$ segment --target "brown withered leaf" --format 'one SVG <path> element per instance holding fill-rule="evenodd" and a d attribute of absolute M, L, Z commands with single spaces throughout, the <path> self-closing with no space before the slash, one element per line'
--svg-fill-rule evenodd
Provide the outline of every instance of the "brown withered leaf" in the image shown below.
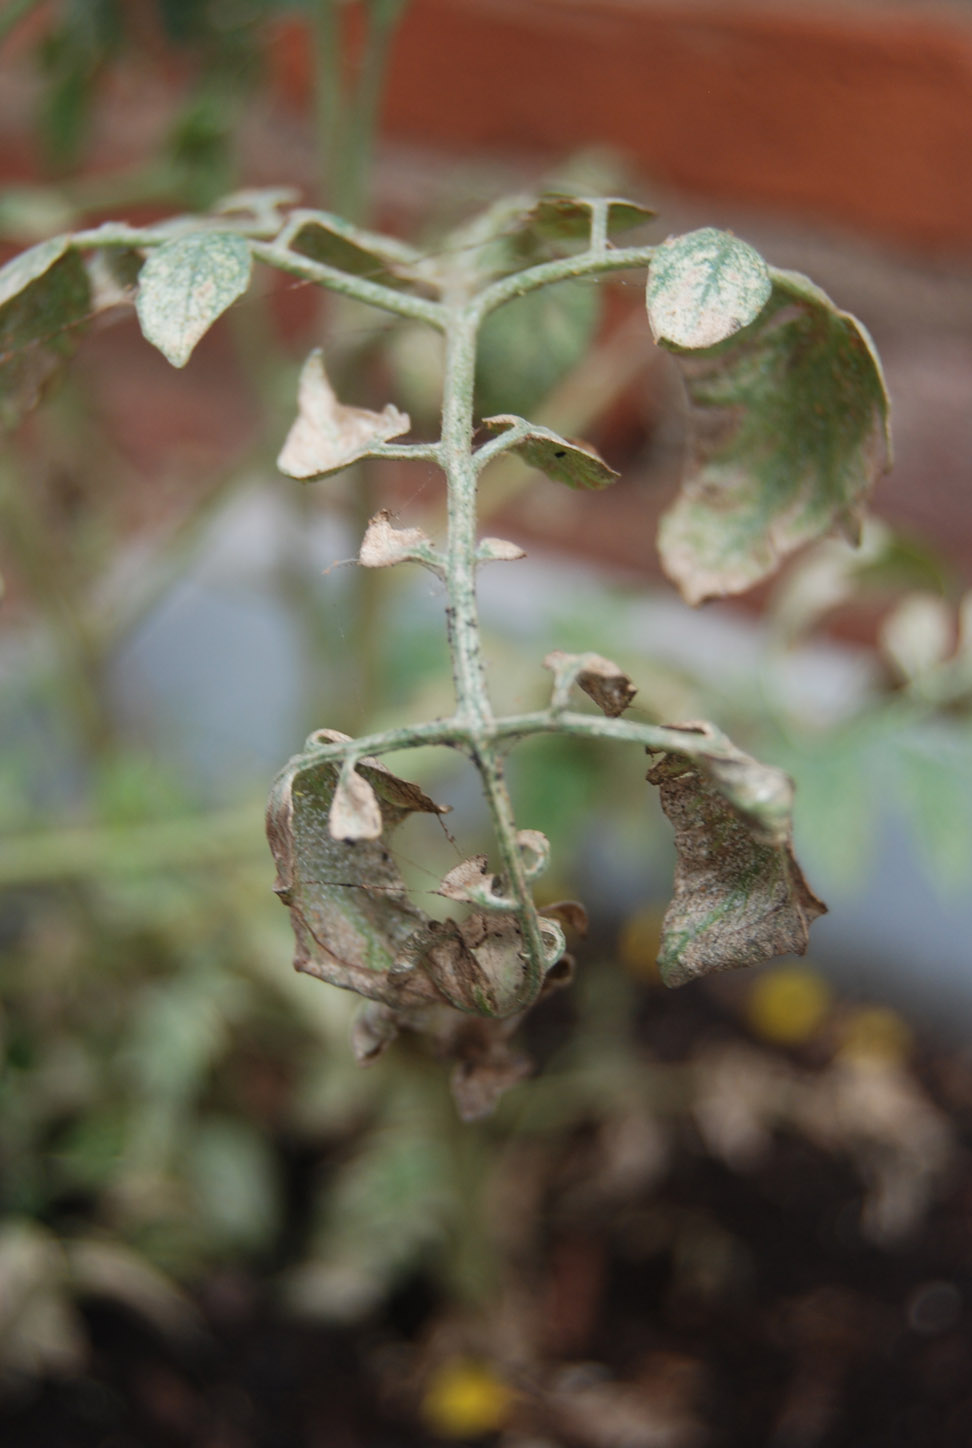
<path fill-rule="evenodd" d="M 417 528 L 399 529 L 392 524 L 390 511 L 382 508 L 370 521 L 360 548 L 358 561 L 362 566 L 371 568 L 386 567 L 405 561 L 416 561 L 428 564 L 434 559 L 431 541 L 423 530 Z"/>
<path fill-rule="evenodd" d="M 381 413 L 339 403 L 327 377 L 320 349 L 314 349 L 304 364 L 299 384 L 298 413 L 277 460 L 277 467 L 286 475 L 299 480 L 307 480 L 326 476 L 370 455 L 375 446 L 406 433 L 411 425 L 409 416 L 388 403 Z"/>
<path fill-rule="evenodd" d="M 289 908 L 296 941 L 295 968 L 373 999 L 385 999 L 389 992 L 387 976 L 415 936 L 427 926 L 426 917 L 409 900 L 400 874 L 384 840 L 410 812 L 438 813 L 442 810 L 415 785 L 398 778 L 376 760 L 359 760 L 356 772 L 378 800 L 382 837 L 346 841 L 333 835 L 329 823 L 341 772 L 340 762 L 320 758 L 320 745 L 344 740 L 346 736 L 323 729 L 309 738 L 306 752 L 293 758 L 276 779 L 267 806 L 267 834 L 277 867 L 275 891 Z M 434 992 L 407 972 L 395 996 L 431 998 Z"/>
<path fill-rule="evenodd" d="M 637 692 L 630 678 L 613 662 L 596 653 L 570 654 L 557 650 L 547 655 L 542 663 L 555 674 L 554 707 L 566 707 L 570 686 L 575 683 L 589 696 L 608 717 L 619 717 L 631 703 Z"/>
<path fill-rule="evenodd" d="M 659 787 L 662 807 L 674 827 L 677 853 L 674 896 L 665 914 L 659 966 L 665 983 L 674 987 L 713 972 L 755 964 L 777 955 L 806 952 L 810 923 L 827 909 L 809 888 L 793 853 L 789 825 L 783 830 L 781 817 L 771 801 L 768 819 L 762 823 L 743 785 L 746 761 L 757 771 L 758 791 L 766 788 L 768 768 L 740 753 L 728 788 L 706 762 L 668 753 L 649 771 L 648 780 Z M 739 797 L 751 805 L 747 813 L 738 807 Z"/>

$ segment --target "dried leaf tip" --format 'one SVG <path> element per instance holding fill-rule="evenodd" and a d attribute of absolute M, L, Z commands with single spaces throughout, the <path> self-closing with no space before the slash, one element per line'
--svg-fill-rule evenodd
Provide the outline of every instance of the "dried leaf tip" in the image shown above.
<path fill-rule="evenodd" d="M 555 675 L 554 693 L 552 702 L 553 708 L 566 708 L 571 686 L 576 683 L 595 702 L 605 715 L 612 718 L 620 716 L 631 703 L 637 692 L 629 676 L 611 661 L 596 653 L 570 654 L 557 650 L 547 655 L 543 662 Z"/>
<path fill-rule="evenodd" d="M 392 525 L 390 512 L 383 508 L 370 521 L 360 548 L 358 562 L 365 567 L 374 568 L 390 566 L 405 561 L 416 561 L 437 569 L 439 565 L 431 541 L 423 531 L 417 528 L 399 529 Z"/>
<path fill-rule="evenodd" d="M 354 462 L 374 454 L 381 444 L 408 431 L 411 425 L 409 416 L 390 403 L 379 413 L 339 402 L 327 377 L 320 349 L 315 349 L 304 364 L 299 385 L 297 418 L 291 428 L 277 461 L 278 468 L 285 474 L 299 480 L 321 477 L 337 471 Z"/>

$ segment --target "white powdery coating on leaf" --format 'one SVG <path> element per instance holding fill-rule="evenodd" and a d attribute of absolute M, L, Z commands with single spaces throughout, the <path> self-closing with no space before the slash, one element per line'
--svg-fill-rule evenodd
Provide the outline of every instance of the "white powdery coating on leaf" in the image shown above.
<path fill-rule="evenodd" d="M 212 324 L 248 287 L 251 269 L 251 254 L 246 239 L 232 233 L 199 232 L 165 243 L 150 255 L 140 275 L 136 309 L 143 336 L 164 354 L 173 366 L 182 367 Z"/>
<path fill-rule="evenodd" d="M 298 398 L 298 417 L 291 428 L 277 461 L 278 468 L 286 475 L 301 480 L 318 477 L 337 470 L 367 455 L 375 445 L 406 433 L 411 425 L 409 416 L 388 403 L 381 413 L 342 404 L 338 401 L 325 372 L 322 353 L 317 348 L 308 357 L 301 374 Z"/>
<path fill-rule="evenodd" d="M 769 299 L 772 287 L 766 263 L 752 247 L 728 234 L 709 227 L 666 242 L 657 252 L 650 271 L 646 297 L 649 320 L 655 338 L 684 348 L 701 349 L 716 345 L 753 321 Z"/>

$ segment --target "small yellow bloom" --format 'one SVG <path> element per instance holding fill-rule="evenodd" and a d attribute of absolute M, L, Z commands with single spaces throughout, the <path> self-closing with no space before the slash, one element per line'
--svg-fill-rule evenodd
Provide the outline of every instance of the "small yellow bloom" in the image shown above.
<path fill-rule="evenodd" d="M 830 1006 L 831 996 L 828 985 L 818 973 L 807 967 L 792 966 L 779 968 L 757 979 L 749 992 L 746 1013 L 750 1028 L 761 1038 L 777 1044 L 796 1044 L 807 1040 L 819 1027 Z"/>
<path fill-rule="evenodd" d="M 422 1399 L 420 1412 L 424 1425 L 438 1437 L 452 1440 L 476 1437 L 501 1429 L 508 1420 L 513 1404 L 513 1394 L 488 1365 L 469 1359 L 453 1359 L 438 1366 L 431 1376 Z"/>

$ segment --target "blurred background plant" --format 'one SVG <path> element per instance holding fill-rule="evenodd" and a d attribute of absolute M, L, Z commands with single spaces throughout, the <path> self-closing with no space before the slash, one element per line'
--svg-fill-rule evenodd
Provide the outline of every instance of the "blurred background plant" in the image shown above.
<path fill-rule="evenodd" d="M 459 1129 L 436 1068 L 407 1046 L 360 1074 L 346 1047 L 352 1001 L 291 973 L 289 925 L 273 896 L 260 816 L 269 772 L 318 724 L 353 730 L 446 711 L 450 687 L 438 600 L 407 575 L 339 567 L 381 503 L 432 529 L 442 500 L 424 468 L 404 465 L 389 483 L 358 472 L 300 492 L 271 467 L 292 408 L 299 360 L 327 325 L 329 367 L 363 405 L 394 398 L 428 428 L 436 407 L 439 359 L 424 337 L 288 282 L 248 296 L 202 346 L 193 377 L 173 376 L 121 327 L 88 336 L 41 406 L 9 430 L 0 470 L 4 597 L 0 875 L 3 1076 L 0 1130 L 0 1383 L 24 1415 L 29 1382 L 97 1370 L 106 1303 L 122 1324 L 142 1323 L 172 1353 L 206 1353 L 232 1320 L 368 1324 L 367 1355 L 388 1416 L 448 1439 L 495 1432 L 577 1442 L 706 1443 L 695 1359 L 723 1384 L 733 1359 L 723 1342 L 713 1369 L 701 1344 L 756 1279 L 762 1175 L 785 1159 L 810 1204 L 784 1203 L 796 1234 L 824 1193 L 828 1252 L 898 1264 L 883 1302 L 905 1295 L 911 1316 L 961 1314 L 950 1297 L 921 1299 L 927 1283 L 959 1283 L 946 1255 L 930 1266 L 915 1237 L 932 1210 L 947 1215 L 972 1103 L 968 1060 L 928 1066 L 901 1015 L 855 1001 L 864 986 L 893 1004 L 947 1017 L 969 1007 L 960 985 L 932 1000 L 913 972 L 892 983 L 865 962 L 842 999 L 828 982 L 850 955 L 839 914 L 892 826 L 946 903 L 972 863 L 972 599 L 969 574 L 928 541 L 873 523 L 859 552 L 828 542 L 797 559 L 756 614 L 691 618 L 669 597 L 647 598 L 634 569 L 604 572 L 590 516 L 556 502 L 596 562 L 542 553 L 554 506 L 546 484 L 513 462 L 491 481 L 483 509 L 541 544 L 525 595 L 485 578 L 484 611 L 499 692 L 525 710 L 544 702 L 537 650 L 610 647 L 659 717 L 716 717 L 737 740 L 797 778 L 799 843 L 813 881 L 835 906 L 829 962 L 712 990 L 694 1007 L 657 989 L 652 952 L 672 862 L 621 757 L 564 739 L 523 747 L 511 782 L 524 819 L 547 834 L 563 867 L 550 898 L 576 893 L 593 907 L 594 934 L 575 995 L 548 1007 L 530 1029 L 542 1077 L 515 1090 L 494 1122 Z M 405 4 L 187 0 L 45 4 L 19 0 L 0 19 L 26 160 L 12 163 L 0 200 L 0 235 L 10 251 L 78 222 L 207 207 L 233 189 L 282 177 L 308 200 L 366 221 L 378 211 L 428 249 L 460 217 L 513 186 L 645 190 L 615 155 L 423 167 L 407 150 L 373 167 L 383 76 Z M 630 294 L 575 284 L 532 295 L 493 318 L 476 379 L 483 410 L 528 412 L 564 433 L 591 436 L 615 467 L 651 473 L 606 528 L 648 540 L 656 493 L 679 448 L 671 377 L 629 325 Z M 830 1382 L 840 1377 L 814 1333 L 814 1282 L 783 1275 L 793 1357 Z M 477 846 L 470 781 L 419 756 L 409 773 L 454 805 L 466 852 Z M 317 60 L 310 116 L 282 100 L 295 33 Z M 661 1302 L 647 1360 L 619 1270 Z M 948 936 L 917 920 L 908 960 L 930 951 L 962 965 L 958 914 Z M 824 1317 L 846 1341 L 865 1310 L 861 1280 Z M 416 891 L 431 888 L 402 835 L 402 869 Z M 606 1376 L 563 1375 L 580 1357 L 602 1362 Z M 0 319 L 0 369 L 21 364 Z M 771 1411 L 799 1397 L 796 1369 Z M 700 1175 L 717 1206 L 696 1205 Z M 112 134 L 131 115 L 132 140 Z"/>

